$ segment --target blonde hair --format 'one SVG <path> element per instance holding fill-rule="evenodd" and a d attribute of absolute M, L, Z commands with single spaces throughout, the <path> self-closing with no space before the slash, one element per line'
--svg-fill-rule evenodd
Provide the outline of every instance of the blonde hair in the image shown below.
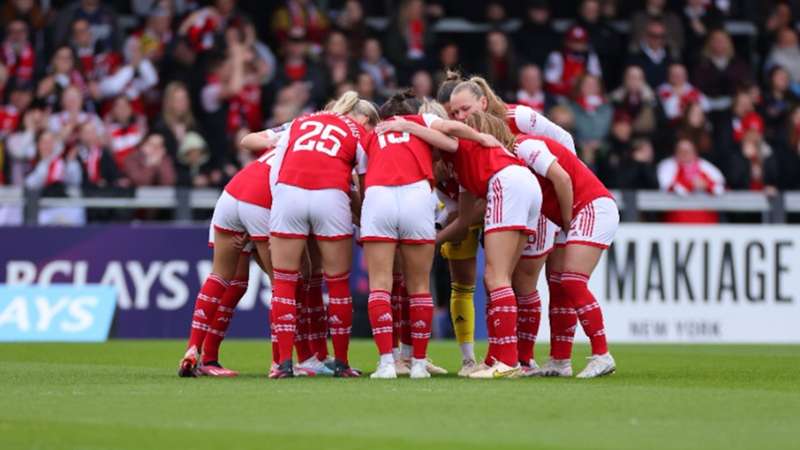
<path fill-rule="evenodd" d="M 478 76 L 474 76 L 460 83 L 454 88 L 452 94 L 455 94 L 464 90 L 469 90 L 473 95 L 479 99 L 485 97 L 487 100 L 487 112 L 496 117 L 505 120 L 507 112 L 507 106 L 494 92 L 484 78 Z"/>
<path fill-rule="evenodd" d="M 326 105 L 326 110 L 340 114 L 347 115 L 362 115 L 368 118 L 369 123 L 373 126 L 378 123 L 379 119 L 378 111 L 372 103 L 366 100 L 360 99 L 358 95 L 355 91 L 346 91 L 341 97 L 331 104 Z"/>
<path fill-rule="evenodd" d="M 474 112 L 467 117 L 465 123 L 472 128 L 482 133 L 491 134 L 501 142 L 506 149 L 512 150 L 515 143 L 515 137 L 507 125 L 506 121 L 486 112 Z"/>
<path fill-rule="evenodd" d="M 418 111 L 418 114 L 426 114 L 426 113 L 435 115 L 443 119 L 448 119 L 448 114 L 444 107 L 437 101 L 425 98 Z"/>
<path fill-rule="evenodd" d="M 162 101 L 162 114 L 165 122 L 171 126 L 180 122 L 189 128 L 193 128 L 195 124 L 195 120 L 191 108 L 191 103 L 186 112 L 180 115 L 172 111 L 171 105 L 172 99 L 176 92 L 182 90 L 186 93 L 188 101 L 191 102 L 191 98 L 187 87 L 183 82 L 177 81 L 173 81 L 168 83 L 165 89 Z"/>

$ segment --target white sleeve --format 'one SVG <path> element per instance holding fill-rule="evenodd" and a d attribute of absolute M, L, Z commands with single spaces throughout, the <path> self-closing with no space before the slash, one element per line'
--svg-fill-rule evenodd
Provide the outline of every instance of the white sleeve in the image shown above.
<path fill-rule="evenodd" d="M 668 158 L 661 162 L 657 167 L 657 177 L 661 190 L 666 191 L 673 189 L 675 193 L 685 195 L 689 192 L 681 185 L 675 184 L 675 180 L 678 170 L 677 162 L 672 158 Z"/>
<path fill-rule="evenodd" d="M 552 84 L 556 84 L 560 82 L 563 69 L 563 60 L 560 52 L 554 51 L 548 56 L 545 68 L 544 75 L 545 81 Z"/>
<path fill-rule="evenodd" d="M 426 126 L 430 128 L 435 121 L 443 120 L 435 114 L 425 113 L 421 115 Z"/>
<path fill-rule="evenodd" d="M 145 91 L 158 84 L 159 78 L 157 71 L 150 60 L 145 58 L 140 63 L 138 67 L 138 72 L 140 76 L 136 81 L 137 86 L 140 91 Z"/>
<path fill-rule="evenodd" d="M 724 176 L 720 170 L 708 161 L 701 159 L 699 164 L 702 171 L 711 179 L 714 184 L 711 188 L 711 192 L 715 195 L 721 195 L 725 190 L 725 180 Z"/>
<path fill-rule="evenodd" d="M 590 74 L 602 79 L 602 71 L 597 54 L 592 51 L 589 55 L 587 65 L 587 70 Z"/>
<path fill-rule="evenodd" d="M 520 144 L 516 146 L 517 155 L 537 174 L 545 177 L 549 168 L 557 159 L 551 152 L 544 141 L 533 139 L 527 139 Z"/>
<path fill-rule="evenodd" d="M 366 173 L 368 164 L 368 157 L 366 152 L 363 148 L 360 141 L 356 144 L 356 171 L 358 175 L 363 175 Z"/>
<path fill-rule="evenodd" d="M 25 161 L 34 159 L 36 152 L 35 137 L 33 132 L 27 131 L 21 131 L 23 132 L 12 133 L 7 139 L 7 148 L 12 158 Z"/>
<path fill-rule="evenodd" d="M 282 163 L 288 148 L 289 138 L 290 132 L 284 132 L 276 145 L 274 152 L 274 156 L 271 160 L 270 179 L 270 187 L 273 191 L 278 182 L 279 174 L 281 169 Z"/>
<path fill-rule="evenodd" d="M 132 66 L 124 66 L 116 71 L 114 74 L 101 80 L 99 84 L 99 89 L 101 94 L 104 98 L 114 96 L 122 92 L 127 84 L 134 78 L 135 72 Z"/>
<path fill-rule="evenodd" d="M 539 135 L 547 137 L 554 140 L 571 151 L 572 153 L 576 153 L 574 140 L 570 133 L 550 120 L 544 115 L 527 106 L 521 105 L 517 105 L 514 110 L 514 116 L 517 127 L 520 131 L 526 134 Z"/>

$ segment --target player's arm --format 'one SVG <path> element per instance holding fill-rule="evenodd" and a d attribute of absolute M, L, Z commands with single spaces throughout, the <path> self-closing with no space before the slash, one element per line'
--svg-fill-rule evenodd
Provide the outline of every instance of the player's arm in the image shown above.
<path fill-rule="evenodd" d="M 247 134 L 241 140 L 239 144 L 241 148 L 250 151 L 259 151 L 267 148 L 271 148 L 275 146 L 280 138 L 280 135 L 269 129 L 261 131 Z"/>
<path fill-rule="evenodd" d="M 572 207 L 574 199 L 574 195 L 571 177 L 558 162 L 557 158 L 550 151 L 546 142 L 541 140 L 533 139 L 526 139 L 515 148 L 517 155 L 524 161 L 533 172 L 548 179 L 552 183 L 558 200 L 563 223 L 566 227 L 572 221 Z M 551 145 L 561 145 L 555 143 Z"/>
<path fill-rule="evenodd" d="M 476 214 L 476 210 L 480 209 L 479 203 L 474 195 L 466 191 L 462 191 L 459 195 L 458 210 L 458 216 L 442 230 L 437 234 L 436 243 L 439 244 L 446 242 L 458 242 L 466 239 L 471 224 L 472 226 Z"/>
<path fill-rule="evenodd" d="M 448 152 L 455 152 L 458 147 L 458 141 L 430 127 L 419 124 L 413 121 L 406 120 L 401 117 L 396 117 L 395 120 L 381 122 L 376 129 L 376 133 L 380 134 L 392 131 L 412 134 L 418 137 L 433 147 Z"/>

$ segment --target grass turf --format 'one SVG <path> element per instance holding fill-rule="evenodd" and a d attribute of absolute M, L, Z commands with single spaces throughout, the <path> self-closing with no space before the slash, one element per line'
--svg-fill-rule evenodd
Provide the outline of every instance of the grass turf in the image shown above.
<path fill-rule="evenodd" d="M 224 363 L 243 372 L 237 379 L 178 379 L 174 370 L 183 348 L 183 341 L 115 341 L 104 344 L 0 344 L 0 449 L 350 449 L 585 449 L 776 449 L 799 448 L 797 431 L 800 426 L 800 391 L 798 377 L 799 346 L 703 346 L 615 345 L 613 349 L 620 369 L 618 374 L 598 380 L 557 379 L 465 380 L 450 375 L 429 380 L 309 379 L 269 380 L 265 377 L 268 347 L 264 342 L 230 341 L 223 345 Z M 454 372 L 458 366 L 457 349 L 452 342 L 435 342 L 431 349 L 432 358 Z M 370 370 L 376 359 L 373 343 L 361 340 L 352 344 L 352 364 Z M 580 370 L 587 349 L 579 346 L 574 364 Z"/>

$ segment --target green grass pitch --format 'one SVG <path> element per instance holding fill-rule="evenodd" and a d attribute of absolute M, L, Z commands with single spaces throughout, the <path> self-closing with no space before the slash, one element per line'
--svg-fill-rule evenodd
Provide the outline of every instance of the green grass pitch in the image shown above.
<path fill-rule="evenodd" d="M 613 345 L 620 372 L 598 380 L 557 379 L 467 380 L 449 376 L 427 380 L 311 379 L 268 380 L 265 376 L 269 351 L 266 342 L 232 341 L 223 344 L 224 363 L 243 372 L 237 379 L 179 379 L 174 372 L 184 344 L 178 341 L 114 341 L 104 344 L 0 344 L 0 449 L 133 449 L 438 449 L 781 449 L 800 448 L 800 346 L 707 346 Z M 376 359 L 372 341 L 360 340 L 352 344 L 352 365 L 372 370 Z M 452 371 L 458 367 L 458 352 L 453 342 L 433 342 L 431 356 Z M 587 347 L 578 347 L 574 365 L 582 369 Z M 546 354 L 545 346 L 538 347 L 540 356 Z"/>

